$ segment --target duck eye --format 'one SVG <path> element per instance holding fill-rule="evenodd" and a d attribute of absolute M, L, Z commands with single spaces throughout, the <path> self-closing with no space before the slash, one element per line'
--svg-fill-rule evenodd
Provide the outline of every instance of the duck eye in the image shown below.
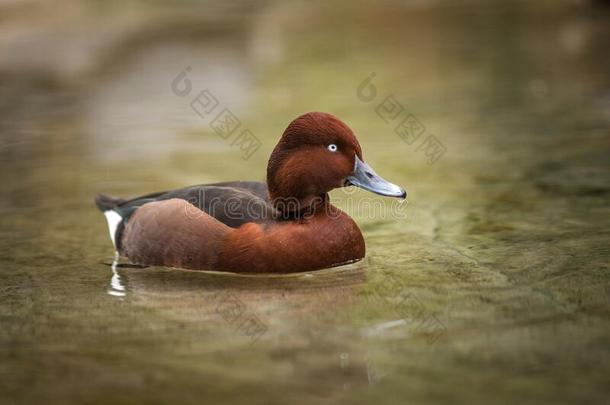
<path fill-rule="evenodd" d="M 337 145 L 333 144 L 329 144 L 327 147 L 328 150 L 332 152 L 336 152 L 338 149 Z"/>

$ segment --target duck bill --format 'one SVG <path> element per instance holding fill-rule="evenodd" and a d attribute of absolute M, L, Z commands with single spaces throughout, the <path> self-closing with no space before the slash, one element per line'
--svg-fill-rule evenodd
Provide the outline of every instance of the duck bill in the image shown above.
<path fill-rule="evenodd" d="M 345 185 L 353 185 L 380 195 L 401 198 L 406 198 L 407 193 L 403 188 L 389 182 L 381 177 L 369 166 L 356 156 L 355 159 L 354 171 L 346 179 Z"/>

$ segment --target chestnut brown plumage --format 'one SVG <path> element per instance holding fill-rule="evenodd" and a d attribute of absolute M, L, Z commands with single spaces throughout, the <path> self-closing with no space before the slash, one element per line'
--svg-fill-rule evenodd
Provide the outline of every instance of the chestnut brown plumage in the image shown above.
<path fill-rule="evenodd" d="M 335 116 L 325 113 L 314 112 L 300 116 L 289 124 L 271 155 L 267 166 L 267 183 L 247 182 L 217 183 L 152 194 L 130 200 L 101 196 L 96 199 L 99 208 L 111 217 L 116 213 L 122 218 L 119 227 L 112 230 L 118 252 L 137 264 L 246 272 L 293 272 L 314 270 L 363 259 L 365 252 L 364 239 L 356 223 L 346 214 L 328 202 L 327 192 L 351 183 L 380 194 L 405 197 L 404 190 L 380 178 L 363 161 L 361 148 L 352 130 Z"/>

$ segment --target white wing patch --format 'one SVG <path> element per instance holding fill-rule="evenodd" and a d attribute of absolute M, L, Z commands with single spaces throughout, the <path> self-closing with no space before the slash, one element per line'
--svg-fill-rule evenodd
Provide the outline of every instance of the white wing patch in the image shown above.
<path fill-rule="evenodd" d="M 115 238 L 116 232 L 118 225 L 122 222 L 123 218 L 119 214 L 113 210 L 108 210 L 104 212 L 104 214 L 107 220 L 110 236 L 110 237 L 116 250 L 116 245 Z"/>

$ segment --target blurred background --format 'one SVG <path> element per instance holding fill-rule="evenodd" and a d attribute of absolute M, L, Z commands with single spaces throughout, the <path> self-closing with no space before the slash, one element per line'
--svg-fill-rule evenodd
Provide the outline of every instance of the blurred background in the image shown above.
<path fill-rule="evenodd" d="M 293 1 L 196 1 L 0 0 L 0 376 L 0 400 L 4 403 L 274 403 L 474 403 L 607 402 L 610 384 L 609 224 L 610 166 L 610 7 L 603 1 Z M 408 189 L 409 199 L 401 205 L 360 191 L 335 190 L 331 198 L 358 221 L 367 243 L 367 259 L 350 266 L 290 276 L 252 276 L 151 268 L 112 267 L 113 252 L 104 220 L 91 201 L 98 191 L 127 197 L 182 186 L 228 180 L 263 180 L 268 156 L 289 121 L 308 110 L 335 113 L 357 133 L 366 159 L 380 175 Z M 226 107 L 255 140 L 253 148 L 215 133 L 211 120 Z M 217 106 L 213 113 L 199 115 L 192 105 L 202 93 Z"/>

